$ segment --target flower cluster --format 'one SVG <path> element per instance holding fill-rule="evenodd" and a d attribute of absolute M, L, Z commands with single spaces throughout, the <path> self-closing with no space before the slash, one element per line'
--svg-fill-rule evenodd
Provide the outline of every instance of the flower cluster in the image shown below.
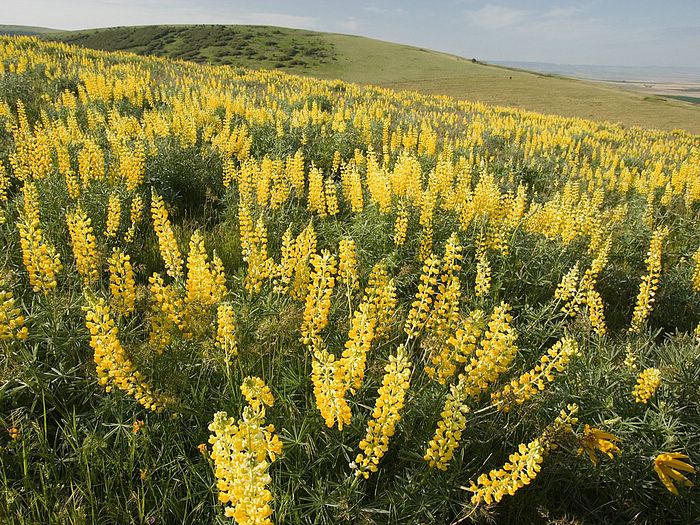
<path fill-rule="evenodd" d="M 265 406 L 272 406 L 274 401 L 270 390 L 259 377 L 246 377 L 243 382 L 241 389 L 248 402 L 241 417 L 237 422 L 224 411 L 215 413 L 209 429 L 212 433 L 208 441 L 212 447 L 211 458 L 214 462 L 219 501 L 226 505 L 225 516 L 233 518 L 240 525 L 271 525 L 272 508 L 270 504 L 274 498 L 267 486 L 272 482 L 269 472 L 270 465 L 282 451 L 282 443 L 276 435 L 274 425 L 265 425 Z"/>
<path fill-rule="evenodd" d="M 136 297 L 134 272 L 130 256 L 114 248 L 112 255 L 108 258 L 109 276 L 109 285 L 112 298 L 111 305 L 117 315 L 127 316 L 134 313 Z"/>
<path fill-rule="evenodd" d="M 404 245 L 406 238 L 408 226 L 408 212 L 405 205 L 402 203 L 397 210 L 397 214 L 394 226 L 394 233 L 393 238 L 395 246 L 399 247 Z"/>
<path fill-rule="evenodd" d="M 355 241 L 351 239 L 342 239 L 339 244 L 338 263 L 338 281 L 346 285 L 349 294 L 358 289 L 359 289 L 358 263 L 357 258 L 357 249 Z"/>
<path fill-rule="evenodd" d="M 228 304 L 220 304 L 217 309 L 216 333 L 215 340 L 215 346 L 224 352 L 227 359 L 233 355 L 237 355 L 237 351 L 236 328 L 234 311 L 232 306 Z"/>
<path fill-rule="evenodd" d="M 400 419 L 400 412 L 404 405 L 405 396 L 410 384 L 411 369 L 412 365 L 407 355 L 405 347 L 401 345 L 397 350 L 396 355 L 390 357 L 389 362 L 385 368 L 385 372 L 372 415 L 364 439 L 360 441 L 359 447 L 362 451 L 356 458 L 353 465 L 356 476 L 363 476 L 366 480 L 372 472 L 377 472 L 377 465 L 388 449 L 389 440 L 394 435 L 396 425 Z"/>
<path fill-rule="evenodd" d="M 328 317 L 331 305 L 331 296 L 335 285 L 336 259 L 329 251 L 324 250 L 320 256 L 315 254 L 310 258 L 313 268 L 306 298 L 302 324 L 300 328 L 301 336 L 301 342 L 313 350 L 322 346 L 321 332 L 328 323 Z"/>
<path fill-rule="evenodd" d="M 191 236 L 187 261 L 187 274 L 185 286 L 186 296 L 185 301 L 188 308 L 194 309 L 210 307 L 221 301 L 227 293 L 222 261 L 215 253 L 210 264 L 203 239 L 198 229 Z"/>
<path fill-rule="evenodd" d="M 28 335 L 28 330 L 25 324 L 25 319 L 20 310 L 16 305 L 14 297 L 11 291 L 7 291 L 0 289 L 0 341 L 13 340 L 25 340 Z"/>
<path fill-rule="evenodd" d="M 115 238 L 119 229 L 121 221 L 121 201 L 118 194 L 111 193 L 108 200 L 106 224 L 104 233 L 104 237 L 110 239 Z"/>
<path fill-rule="evenodd" d="M 45 294 L 57 287 L 56 277 L 62 268 L 60 256 L 54 247 L 44 239 L 43 232 L 40 222 L 38 193 L 35 184 L 31 182 L 25 182 L 23 189 L 24 205 L 17 226 L 19 230 L 23 261 L 29 277 L 29 281 L 35 292 L 41 292 Z"/>
<path fill-rule="evenodd" d="M 662 253 L 662 249 L 665 238 L 669 235 L 669 229 L 665 226 L 654 231 L 646 260 L 647 273 L 642 279 L 631 324 L 629 330 L 634 333 L 640 332 L 652 309 L 661 273 Z"/>
<path fill-rule="evenodd" d="M 151 212 L 154 228 L 158 241 L 160 252 L 165 264 L 167 274 L 174 279 L 182 278 L 183 262 L 182 257 L 173 231 L 163 199 L 157 193 L 152 192 Z"/>
<path fill-rule="evenodd" d="M 460 443 L 462 433 L 466 427 L 466 414 L 469 410 L 467 400 L 482 393 L 508 368 L 517 351 L 516 341 L 517 334 L 510 324 L 512 318 L 509 313 L 510 307 L 506 304 L 501 304 L 493 311 L 486 331 L 463 373 L 459 374 L 457 383 L 452 385 L 446 400 L 434 435 L 428 445 L 424 458 L 432 466 L 444 471 Z"/>
<path fill-rule="evenodd" d="M 636 384 L 633 390 L 632 395 L 635 401 L 638 403 L 646 404 L 661 384 L 661 371 L 655 368 L 647 368 L 638 375 Z"/>
<path fill-rule="evenodd" d="M 487 253 L 485 249 L 483 249 L 478 251 L 476 269 L 475 292 L 477 297 L 487 296 L 491 287 L 491 268 Z"/>
<path fill-rule="evenodd" d="M 461 325 L 449 339 L 446 344 L 440 346 L 439 351 L 431 354 L 428 359 L 430 364 L 425 366 L 425 370 L 429 377 L 444 385 L 457 372 L 457 367 L 466 363 L 468 358 L 476 348 L 479 339 L 485 328 L 485 313 L 481 310 L 473 310 L 466 318 L 461 321 Z"/>
<path fill-rule="evenodd" d="M 554 372 L 563 372 L 573 356 L 580 355 L 576 341 L 570 338 L 565 337 L 553 345 L 540 359 L 537 365 L 532 369 L 524 373 L 506 385 L 499 391 L 491 393 L 491 401 L 501 411 L 508 412 L 514 404 L 520 405 L 534 396 L 540 391 L 544 390 L 546 382 L 552 382 L 554 378 Z"/>
<path fill-rule="evenodd" d="M 342 430 L 344 426 L 350 423 L 352 414 L 346 399 L 346 393 L 348 389 L 348 380 L 345 362 L 341 359 L 336 359 L 334 355 L 322 347 L 314 351 L 312 363 L 312 380 L 314 387 L 314 393 L 317 407 L 327 426 L 331 427 L 337 424 L 338 430 Z"/>
<path fill-rule="evenodd" d="M 431 255 L 425 259 L 418 289 L 404 326 L 404 330 L 409 338 L 414 338 L 419 335 L 428 318 L 436 291 L 437 282 L 437 278 L 440 271 L 440 259 Z"/>
<path fill-rule="evenodd" d="M 118 330 L 104 300 L 100 298 L 89 301 L 88 307 L 82 307 L 86 313 L 86 326 L 90 334 L 90 345 L 94 352 L 94 358 L 99 383 L 109 392 L 115 387 L 133 397 L 146 408 L 158 412 L 162 411 L 165 405 L 163 398 L 155 392 L 134 365 L 127 355 L 118 338 Z"/>
<path fill-rule="evenodd" d="M 91 220 L 81 208 L 77 208 L 75 211 L 66 215 L 66 220 L 70 236 L 72 248 L 78 272 L 82 277 L 85 285 L 91 284 L 97 281 L 99 277 L 99 258 L 97 250 L 96 241 L 91 224 Z"/>
<path fill-rule="evenodd" d="M 577 422 L 575 415 L 578 410 L 577 405 L 570 405 L 567 411 L 562 410 L 559 416 L 536 438 L 527 444 L 520 444 L 517 451 L 509 456 L 509 461 L 503 465 L 500 469 L 492 470 L 488 474 L 481 474 L 477 479 L 476 483 L 472 482 L 469 490 L 473 493 L 471 500 L 472 505 L 478 505 L 482 502 L 487 504 L 498 503 L 505 495 L 514 495 L 516 491 L 532 482 L 538 474 L 545 457 L 550 450 L 557 447 L 556 440 L 561 434 L 571 432 L 571 426 Z"/>
<path fill-rule="evenodd" d="M 130 225 L 124 237 L 124 240 L 127 244 L 133 241 L 138 225 L 142 219 L 144 206 L 143 199 L 139 195 L 133 196 L 130 206 Z"/>

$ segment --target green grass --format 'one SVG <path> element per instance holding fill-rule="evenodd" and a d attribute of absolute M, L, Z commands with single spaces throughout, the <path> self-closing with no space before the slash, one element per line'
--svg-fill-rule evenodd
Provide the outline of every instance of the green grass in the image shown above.
<path fill-rule="evenodd" d="M 688 101 L 664 99 L 662 104 L 643 95 L 588 81 L 570 79 L 481 63 L 444 53 L 361 37 L 266 26 L 158 26 L 124 27 L 67 32 L 44 37 L 112 52 L 118 50 L 223 65 L 281 69 L 288 72 L 365 84 L 373 84 L 397 90 L 412 90 L 435 95 L 445 95 L 489 104 L 514 107 L 550 114 L 616 122 L 626 125 L 669 130 L 678 128 L 700 135 L 700 109 Z"/>
<path fill-rule="evenodd" d="M 55 34 L 63 31 L 51 28 L 19 25 L 10 25 L 0 24 L 0 35 L 17 35 L 15 36 L 24 35 L 24 36 L 39 35 L 49 33 Z"/>

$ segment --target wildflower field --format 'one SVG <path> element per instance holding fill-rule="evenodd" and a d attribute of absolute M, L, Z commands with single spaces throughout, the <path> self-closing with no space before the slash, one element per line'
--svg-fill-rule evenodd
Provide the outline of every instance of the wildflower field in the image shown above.
<path fill-rule="evenodd" d="M 284 74 L 95 51 L 23 37 L 1 37 L 0 50 L 0 522 L 17 524 L 300 523 L 699 523 L 700 499 L 695 470 L 700 459 L 700 136 L 654 131 Z"/>

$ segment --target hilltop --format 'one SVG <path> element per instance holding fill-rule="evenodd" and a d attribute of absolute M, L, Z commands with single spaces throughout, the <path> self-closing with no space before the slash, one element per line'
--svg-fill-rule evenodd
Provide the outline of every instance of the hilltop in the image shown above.
<path fill-rule="evenodd" d="M 267 26 L 198 25 L 160 26 L 119 27 L 55 33 L 37 32 L 40 37 L 107 51 L 124 51 L 218 65 L 240 66 L 261 69 L 279 69 L 290 73 L 374 85 L 399 90 L 413 90 L 432 95 L 443 95 L 495 105 L 514 107 L 543 113 L 616 122 L 626 125 L 669 130 L 682 129 L 700 135 L 700 108 L 684 101 L 628 91 L 614 86 L 494 65 L 431 50 L 355 36 Z"/>

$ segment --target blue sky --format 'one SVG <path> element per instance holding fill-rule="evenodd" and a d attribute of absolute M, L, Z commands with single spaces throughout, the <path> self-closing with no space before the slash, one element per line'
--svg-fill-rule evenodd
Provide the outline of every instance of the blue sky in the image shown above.
<path fill-rule="evenodd" d="M 0 12 L 0 23 L 45 26 L 66 29 L 168 23 L 228 23 L 267 24 L 361 35 L 430 48 L 485 60 L 535 61 L 575 64 L 626 65 L 636 66 L 657 65 L 700 67 L 700 0 L 600 0 L 557 2 L 549 0 L 447 0 L 428 2 L 385 0 L 370 2 L 348 2 L 313 0 L 261 0 L 248 2 L 233 0 L 21 0 L 7 3 Z"/>

